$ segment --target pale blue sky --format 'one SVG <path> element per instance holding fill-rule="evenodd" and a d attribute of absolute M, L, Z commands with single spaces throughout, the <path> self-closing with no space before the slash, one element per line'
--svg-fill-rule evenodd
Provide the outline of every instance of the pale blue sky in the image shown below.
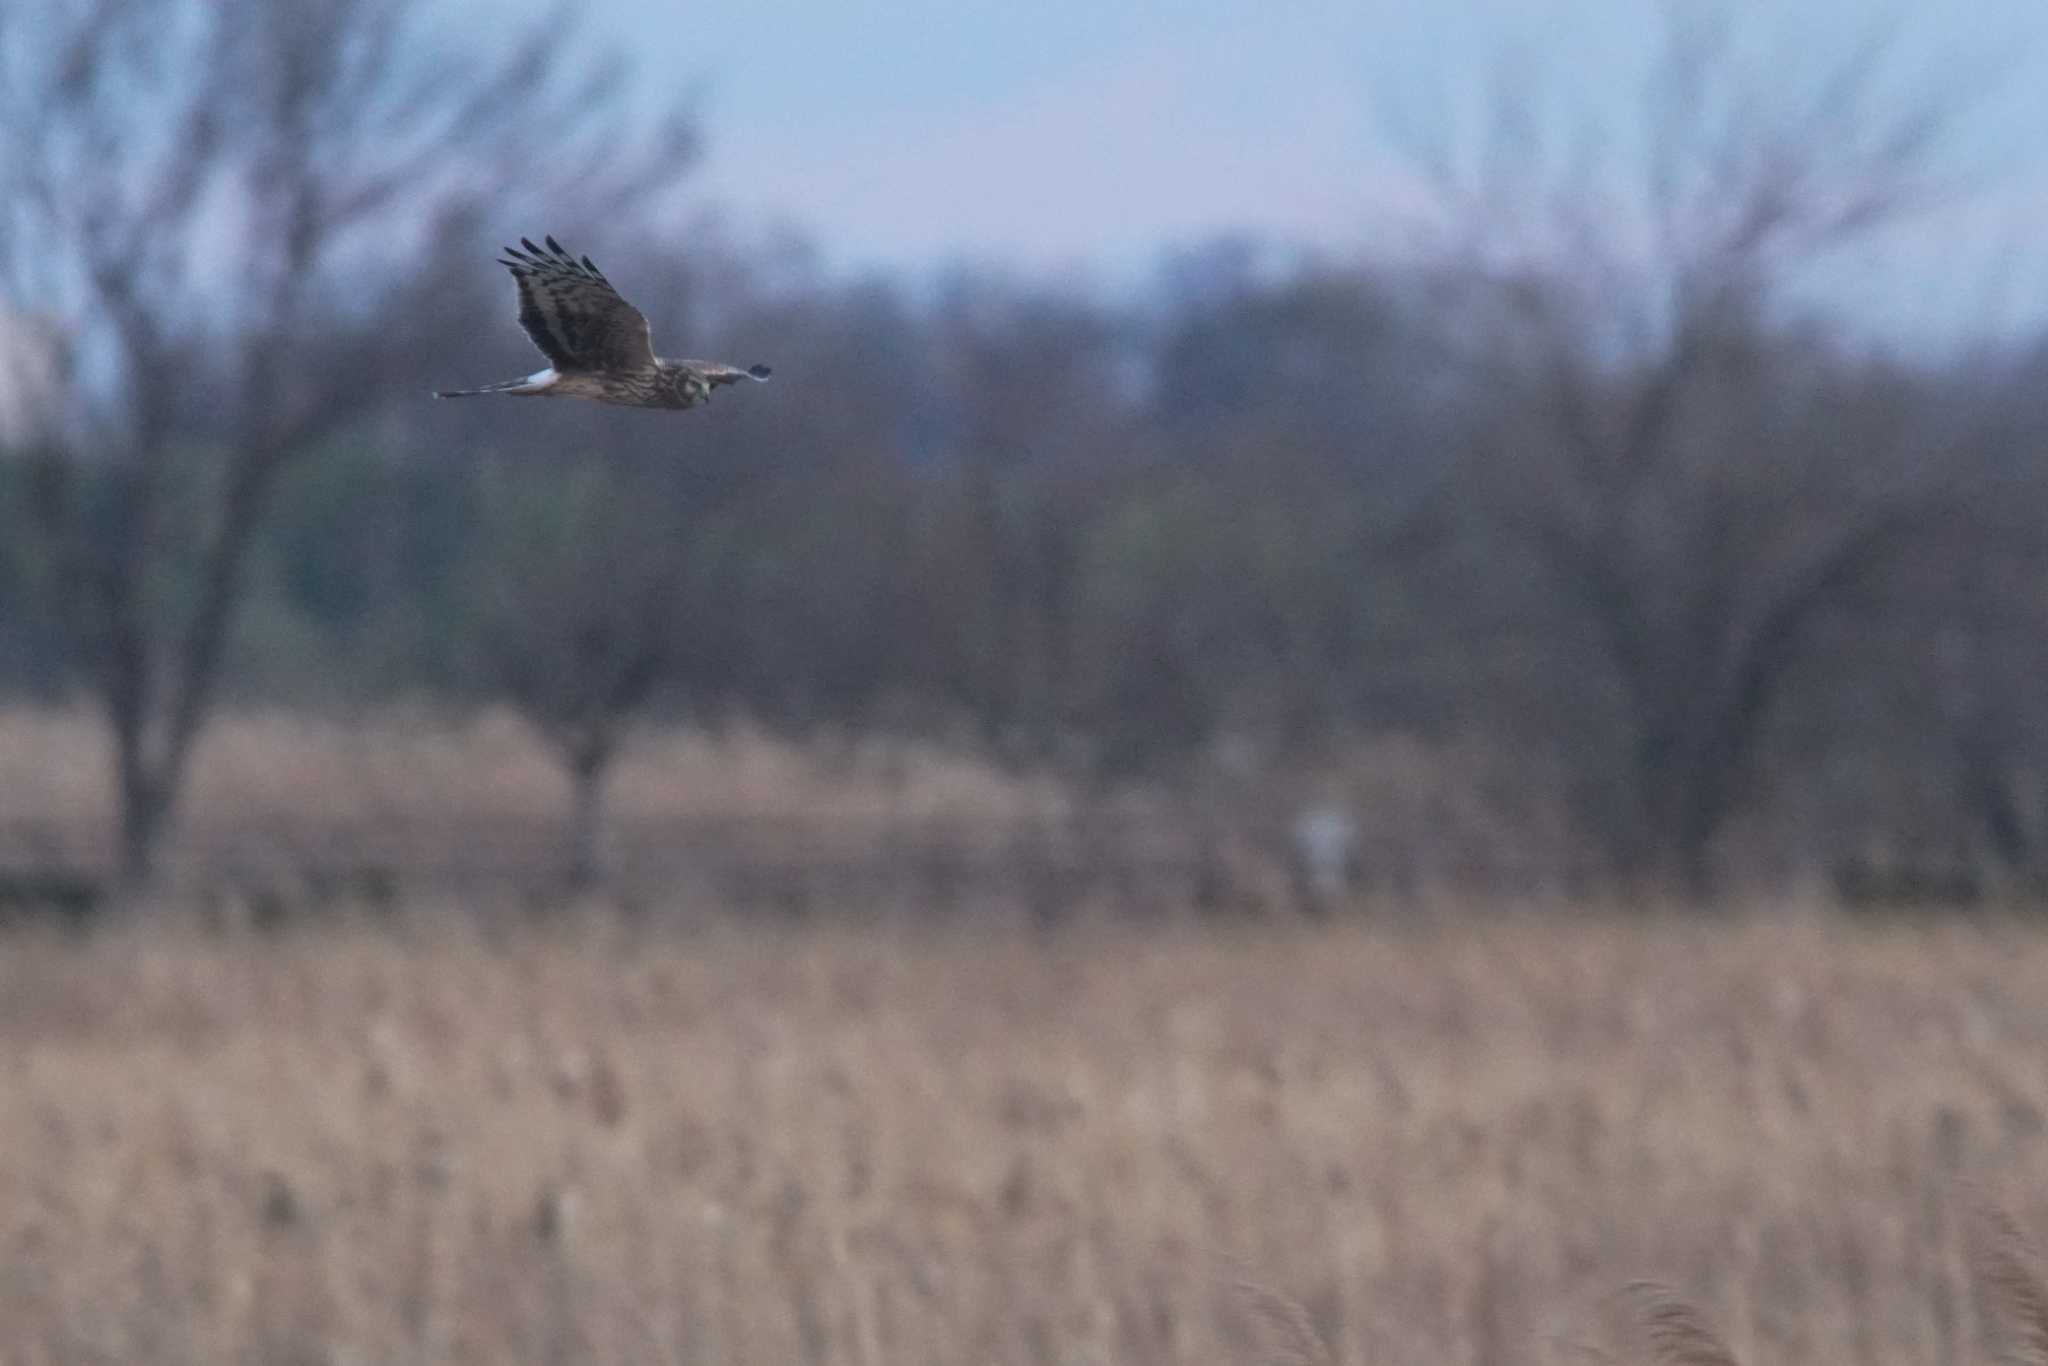
<path fill-rule="evenodd" d="M 647 90 L 701 90 L 709 142 L 700 188 L 744 225 L 794 224 L 836 265 L 916 270 L 961 257 L 1115 283 L 1143 269 L 1163 248 L 1240 230 L 1347 253 L 1367 246 L 1376 224 L 1412 190 L 1383 142 L 1382 108 L 1391 103 L 1421 123 L 1470 126 L 1478 92 L 1505 52 L 1530 53 L 1555 104 L 1631 99 L 1653 24 L 1650 0 L 1208 0 L 1036 0 L 1028 5 L 942 0 L 724 0 L 587 0 L 586 23 L 630 49 Z M 1890 25 L 1889 79 L 1980 86 L 1996 71 L 2001 94 L 1976 110 L 1969 125 L 1969 153 L 2000 171 L 2005 188 L 1898 241 L 1877 268 L 1889 315 L 1926 316 L 1934 329 L 2048 316 L 2048 244 L 2032 232 L 2048 202 L 2048 4 L 2040 0 L 1968 0 L 1952 6 L 1901 6 L 1881 0 L 1727 0 L 1755 59 L 1788 75 Z"/>

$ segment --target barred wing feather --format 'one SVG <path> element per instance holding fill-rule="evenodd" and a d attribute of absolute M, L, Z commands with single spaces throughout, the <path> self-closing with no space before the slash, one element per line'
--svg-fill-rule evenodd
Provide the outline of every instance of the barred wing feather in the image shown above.
<path fill-rule="evenodd" d="M 588 257 L 574 258 L 549 235 L 543 248 L 522 237 L 523 251 L 507 247 L 502 263 L 509 268 L 519 287 L 519 324 L 558 371 L 613 373 L 652 369 L 656 365 L 647 318 L 619 294 Z"/>

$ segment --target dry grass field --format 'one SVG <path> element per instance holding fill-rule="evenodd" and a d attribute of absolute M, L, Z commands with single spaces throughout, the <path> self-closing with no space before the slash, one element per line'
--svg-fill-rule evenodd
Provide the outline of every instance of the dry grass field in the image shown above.
<path fill-rule="evenodd" d="M 2048 941 L 2015 924 L 1865 926 L 1791 907 L 1720 922 L 1514 914 L 1455 923 L 1009 935 L 700 924 L 689 933 L 583 913 L 550 926 L 417 908 L 379 929 L 335 923 L 268 937 L 118 925 L 81 940 L 21 934 L 0 941 L 0 1362 L 322 1366 L 401 1362 L 1027 1366 L 1299 1361 L 1302 1344 L 1230 1287 L 1248 1278 L 1298 1301 L 1343 1366 L 1498 1366 L 1636 1359 L 1614 1326 L 1617 1290 L 1639 1276 L 1683 1286 L 1748 1365 L 1990 1362 L 1995 1348 L 1969 1274 L 1969 1208 L 1989 1196 L 2038 1234 L 2048 1225 Z"/>

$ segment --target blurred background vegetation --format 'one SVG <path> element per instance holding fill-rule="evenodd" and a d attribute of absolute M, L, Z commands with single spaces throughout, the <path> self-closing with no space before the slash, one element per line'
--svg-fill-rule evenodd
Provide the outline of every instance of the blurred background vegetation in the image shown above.
<path fill-rule="evenodd" d="M 1714 887 L 1822 875 L 1849 889 L 2031 894 L 2048 867 L 2044 352 L 2024 328 L 1944 347 L 1880 342 L 1839 305 L 1869 248 L 1982 187 L 1969 151 L 1979 90 L 1964 74 L 1905 91 L 1878 47 L 1761 61 L 1716 7 L 1665 9 L 1640 102 L 1558 118 L 1535 93 L 1541 60 L 1500 64 L 1471 135 L 1392 138 L 1416 201 L 1401 228 L 1345 253 L 1235 238 L 1170 248 L 1146 285 L 1111 291 L 983 265 L 909 278 L 846 271 L 718 227 L 693 186 L 701 129 L 687 98 L 656 119 L 622 95 L 612 56 L 547 15 L 480 45 L 395 0 L 103 0 L 11 6 L 0 20 L 6 148 L 0 159 L 0 680 L 16 730 L 90 717 L 108 743 L 79 755 L 105 772 L 110 843 L 69 843 L 32 773 L 9 800 L 9 847 L 150 878 L 176 835 L 192 768 L 218 718 L 281 710 L 308 718 L 516 713 L 563 774 L 570 874 L 598 877 L 617 763 L 667 726 L 708 728 L 831 753 L 920 746 L 1056 789 L 1066 816 L 1142 800 L 1203 850 L 1250 830 L 1329 887 L 1450 875 L 1502 885 Z M 528 368 L 494 247 L 542 231 L 591 253 L 649 315 L 665 351 L 771 361 L 777 382 L 685 417 L 538 403 L 432 404 L 427 390 Z"/>

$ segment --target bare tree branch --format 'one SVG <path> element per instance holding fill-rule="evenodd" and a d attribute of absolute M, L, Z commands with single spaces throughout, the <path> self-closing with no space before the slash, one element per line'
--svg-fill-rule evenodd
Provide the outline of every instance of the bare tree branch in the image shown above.
<path fill-rule="evenodd" d="M 1446 271 L 1465 280 L 1469 305 L 1445 310 L 1453 337 L 1444 347 L 1501 406 L 1475 487 L 1549 567 L 1561 596 L 1592 623 L 1624 702 L 1622 794 L 1602 804 L 1659 828 L 1608 831 L 1614 845 L 1699 872 L 1766 714 L 1810 623 L 1860 572 L 1938 515 L 1931 475 L 1884 482 L 1919 431 L 1871 431 L 1866 449 L 1805 432 L 1830 390 L 1815 376 L 1776 372 L 1790 288 L 1819 260 L 1940 202 L 1964 91 L 1901 106 L 1878 98 L 1881 33 L 1801 87 L 1745 73 L 1738 32 L 1723 9 L 1672 3 L 1644 99 L 1646 148 L 1602 159 L 1583 152 L 1561 166 L 1541 155 L 1532 81 L 1501 82 L 1477 191 L 1453 179 L 1441 151 L 1425 149 L 1415 164 L 1435 180 L 1452 227 Z M 1581 148 L 1623 143 L 1582 133 Z"/>
<path fill-rule="evenodd" d="M 398 264 L 389 240 L 433 242 L 488 194 L 515 208 L 606 182 L 585 211 L 624 211 L 668 191 L 686 165 L 673 147 L 598 156 L 590 144 L 618 143 L 616 86 L 592 87 L 602 64 L 579 71 L 558 15 L 506 36 L 497 50 L 435 46 L 414 9 L 395 0 L 96 0 L 82 12 L 27 0 L 0 16 L 0 87 L 0 193 L 13 228 L 0 242 L 8 297 L 60 309 L 81 353 L 93 357 L 72 392 L 71 458 L 104 486 L 105 518 L 73 530 L 93 591 L 76 636 L 115 733 L 128 875 L 147 876 L 193 747 L 218 692 L 256 530 L 282 472 L 321 441 L 384 404 L 407 359 L 401 342 L 431 267 Z M 196 519 L 174 507 L 178 452 L 205 451 L 215 468 L 209 514 Z"/>

